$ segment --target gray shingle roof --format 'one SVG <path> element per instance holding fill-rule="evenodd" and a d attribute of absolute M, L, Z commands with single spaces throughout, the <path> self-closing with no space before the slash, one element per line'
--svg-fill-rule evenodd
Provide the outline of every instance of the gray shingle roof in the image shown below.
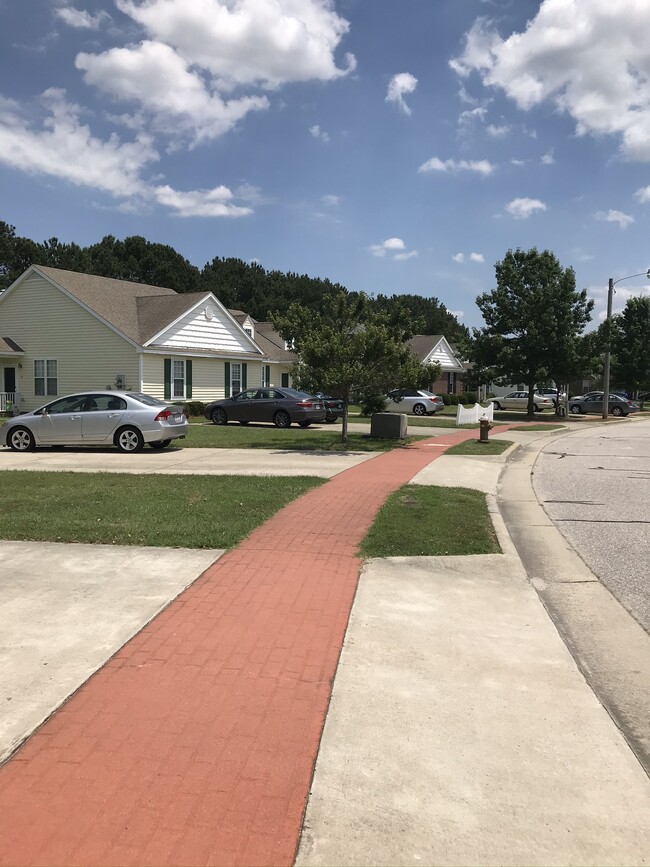
<path fill-rule="evenodd" d="M 419 360 L 423 361 L 442 338 L 442 335 L 416 335 L 408 341 L 411 348 L 414 353 Z"/>
<path fill-rule="evenodd" d="M 17 353 L 23 353 L 24 351 L 16 342 L 9 337 L 0 337 L 0 353 L 8 353 L 12 354 Z"/>

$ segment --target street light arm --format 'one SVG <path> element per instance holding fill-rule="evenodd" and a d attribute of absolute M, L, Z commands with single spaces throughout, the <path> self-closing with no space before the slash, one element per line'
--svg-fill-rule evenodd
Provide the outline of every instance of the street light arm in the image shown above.
<path fill-rule="evenodd" d="M 639 277 L 643 276 L 650 279 L 650 268 L 645 272 L 620 278 L 611 282 L 613 286 L 622 281 Z"/>

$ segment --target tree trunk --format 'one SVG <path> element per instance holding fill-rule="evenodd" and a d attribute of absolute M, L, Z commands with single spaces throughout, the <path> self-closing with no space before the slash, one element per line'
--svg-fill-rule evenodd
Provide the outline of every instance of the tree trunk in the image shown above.
<path fill-rule="evenodd" d="M 349 396 L 345 395 L 343 399 L 343 412 L 342 423 L 341 442 L 348 442 L 348 418 L 349 400 Z"/>
<path fill-rule="evenodd" d="M 534 404 L 535 382 L 529 383 L 528 404 L 527 410 L 527 414 L 529 418 L 534 418 Z"/>

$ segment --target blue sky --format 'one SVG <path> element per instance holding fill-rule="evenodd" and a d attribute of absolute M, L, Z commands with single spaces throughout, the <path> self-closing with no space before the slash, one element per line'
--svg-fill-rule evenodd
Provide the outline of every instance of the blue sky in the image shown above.
<path fill-rule="evenodd" d="M 271 268 L 329 278 L 357 291 L 435 295 L 467 325 L 481 325 L 475 297 L 494 286 L 494 263 L 516 246 L 552 250 L 596 301 L 595 321 L 604 315 L 607 281 L 650 268 L 650 2 L 643 0 L 225 0 L 0 0 L 0 177 L 3 219 L 34 241 L 53 237 L 87 246 L 109 233 L 119 238 L 135 234 L 172 246 L 200 268 L 215 256 L 235 256 Z M 649 293 L 650 281 L 635 279 L 617 286 L 615 310 L 632 294 Z"/>

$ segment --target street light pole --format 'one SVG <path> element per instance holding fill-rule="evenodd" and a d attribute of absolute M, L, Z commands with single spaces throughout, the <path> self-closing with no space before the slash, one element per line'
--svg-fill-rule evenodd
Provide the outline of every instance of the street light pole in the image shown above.
<path fill-rule="evenodd" d="M 608 417 L 608 411 L 610 388 L 610 373 L 611 351 L 611 327 L 612 307 L 614 288 L 614 282 L 613 278 L 609 278 L 608 285 L 607 312 L 606 320 L 607 324 L 606 348 L 605 352 L 603 380 L 603 401 L 602 418 L 606 420 Z"/>
<path fill-rule="evenodd" d="M 644 276 L 650 280 L 650 268 L 645 272 L 620 278 L 616 281 L 609 277 L 608 286 L 607 313 L 606 319 L 607 325 L 607 340 L 604 360 L 603 381 L 603 403 L 602 418 L 606 420 L 608 417 L 608 410 L 610 390 L 611 337 L 612 304 L 614 291 L 614 286 L 621 281 L 638 277 Z"/>

